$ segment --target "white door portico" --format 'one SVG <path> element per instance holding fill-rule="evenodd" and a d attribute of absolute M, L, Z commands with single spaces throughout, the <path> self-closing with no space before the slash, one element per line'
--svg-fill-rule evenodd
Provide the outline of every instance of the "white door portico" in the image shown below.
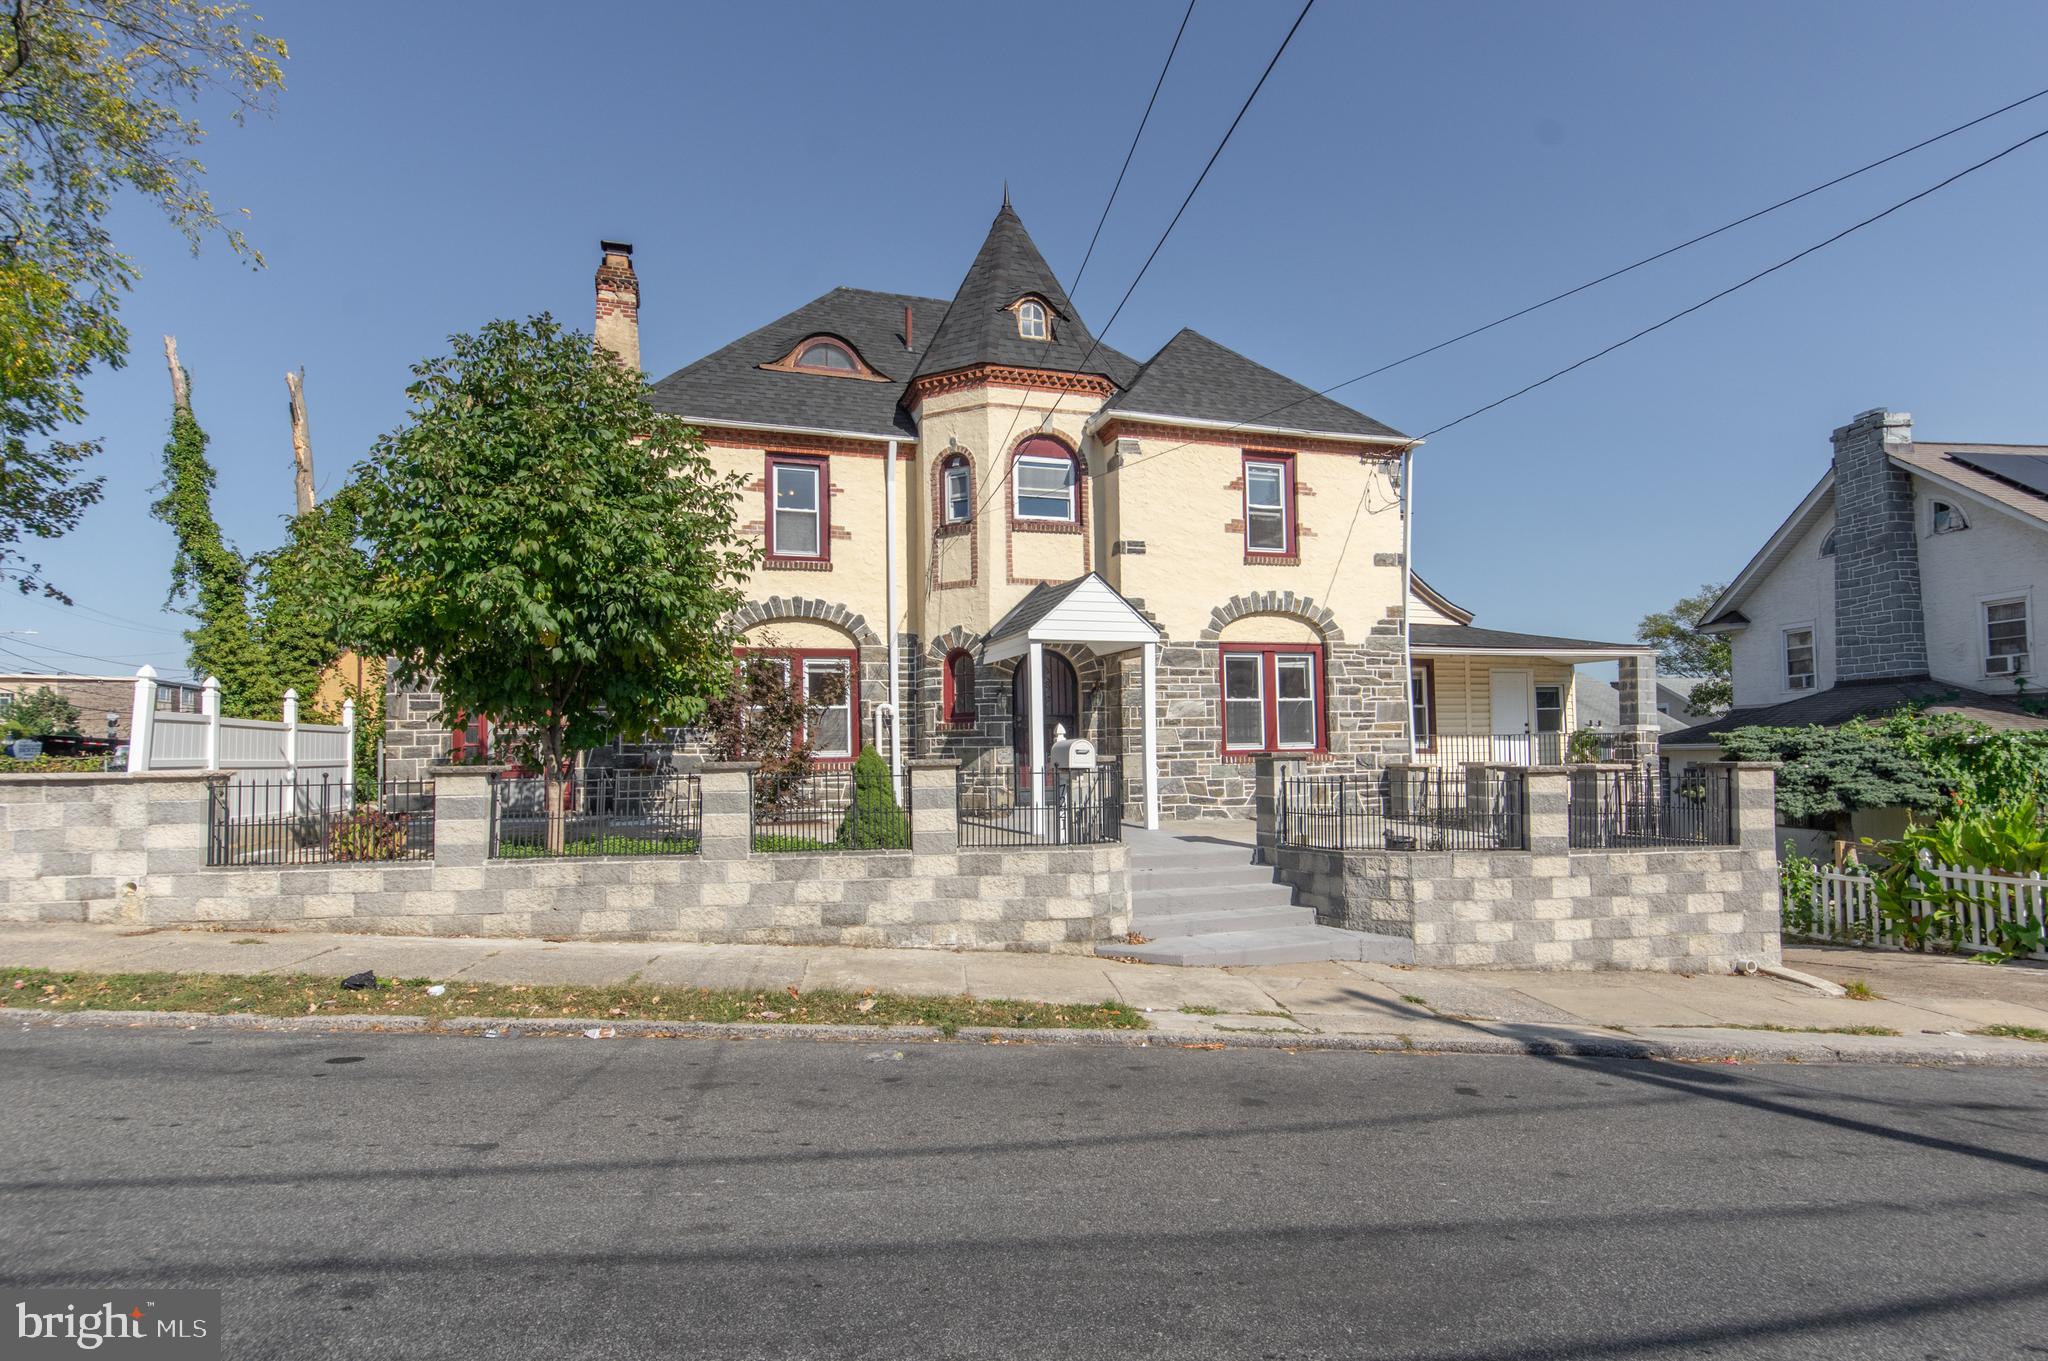
<path fill-rule="evenodd" d="M 1037 586 L 992 628 L 979 649 L 984 665 L 1022 658 L 1029 680 L 1029 772 L 1032 804 L 1044 805 L 1047 738 L 1045 730 L 1043 649 L 1047 642 L 1080 649 L 1101 657 L 1141 650 L 1144 826 L 1155 830 L 1159 823 L 1157 732 L 1157 656 L 1161 632 L 1098 574 L 1092 573 L 1062 584 Z"/>

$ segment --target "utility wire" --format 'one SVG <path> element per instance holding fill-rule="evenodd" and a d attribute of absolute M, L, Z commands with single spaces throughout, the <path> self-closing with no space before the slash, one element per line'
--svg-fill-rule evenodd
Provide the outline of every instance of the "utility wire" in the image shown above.
<path fill-rule="evenodd" d="M 1196 0 L 1190 0 L 1187 7 L 1119 172 L 1080 265 L 1067 291 L 1070 300 L 1078 289 L 1128 170 L 1193 13 Z"/>
<path fill-rule="evenodd" d="M 1654 333 L 1873 224 L 2048 136 L 2047 127 L 1957 172 L 1689 306 L 1519 388 L 1415 436 L 1393 451 L 1400 454 L 1425 440 L 1497 408 Z M 1365 498 L 1361 494 L 1340 548 L 1325 595 L 1332 591 Z"/>
<path fill-rule="evenodd" d="M 1313 7 L 1315 0 L 1307 0 L 1196 179 L 1103 327 L 1093 335 L 1090 345 L 1071 373 L 1080 374 L 1098 349 L 1189 206 Z M 991 461 L 1001 460 L 1000 475 L 990 480 L 993 485 L 977 507 L 974 519 L 978 520 L 1009 481 L 1012 461 L 1003 457 L 1023 410 L 1020 404 L 999 448 L 990 450 Z M 1042 429 L 1057 411 L 1066 394 L 1063 390 L 1040 419 Z M 1077 481 L 1075 493 L 1078 498 L 1080 488 Z"/>

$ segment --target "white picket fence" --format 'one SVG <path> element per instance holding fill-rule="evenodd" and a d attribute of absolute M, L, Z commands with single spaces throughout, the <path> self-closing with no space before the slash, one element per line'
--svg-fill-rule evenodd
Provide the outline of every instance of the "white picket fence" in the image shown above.
<path fill-rule="evenodd" d="M 291 813 L 299 789 L 310 790 L 315 798 L 323 784 L 338 788 L 345 802 L 353 788 L 355 711 L 353 699 L 344 702 L 342 725 L 301 723 L 296 690 L 285 692 L 282 721 L 224 718 L 219 714 L 219 680 L 208 676 L 202 687 L 201 712 L 194 714 L 156 710 L 157 684 L 153 667 L 143 666 L 135 678 L 127 769 L 131 772 L 201 770 L 230 772 L 229 789 L 267 788 L 277 792 L 265 800 L 277 804 L 269 812 Z"/>
<path fill-rule="evenodd" d="M 1930 865 L 1944 889 L 1968 894 L 1970 901 L 1956 904 L 1955 948 L 1967 954 L 1998 948 L 1995 922 L 2041 923 L 2048 920 L 2048 883 L 2039 872 L 2023 875 L 2004 874 L 1980 869 Z M 1841 869 L 1830 866 L 1818 870 L 1805 937 L 1829 942 L 1904 948 L 1905 942 L 1889 929 L 1879 907 L 1870 874 L 1858 868 Z M 2031 951 L 2021 957 L 2048 960 L 2048 949 Z M 1928 903 L 1915 903 L 1916 918 L 1932 907 Z"/>

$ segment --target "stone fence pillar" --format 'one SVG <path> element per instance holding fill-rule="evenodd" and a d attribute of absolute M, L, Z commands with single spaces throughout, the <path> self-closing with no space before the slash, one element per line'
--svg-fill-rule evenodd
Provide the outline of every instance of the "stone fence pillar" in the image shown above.
<path fill-rule="evenodd" d="M 434 859 L 437 864 L 452 866 L 481 866 L 489 859 L 492 813 L 493 777 L 510 769 L 502 765 L 465 765 L 439 764 L 429 767 L 428 774 L 434 784 Z"/>
<path fill-rule="evenodd" d="M 741 860 L 750 858 L 753 816 L 753 785 L 757 762 L 706 762 L 699 771 L 701 803 L 700 856 L 707 860 Z"/>
<path fill-rule="evenodd" d="M 951 854 L 959 848 L 958 759 L 931 758 L 913 760 L 908 763 L 909 781 L 909 810 L 912 848 L 919 854 Z"/>
<path fill-rule="evenodd" d="M 1527 803 L 1526 838 L 1528 851 L 1541 855 L 1563 855 L 1569 852 L 1569 812 L 1571 789 L 1571 775 L 1567 767 L 1559 766 L 1533 766 L 1525 771 L 1525 782 Z"/>
<path fill-rule="evenodd" d="M 1280 839 L 1280 807 L 1283 782 L 1289 779 L 1301 777 L 1307 764 L 1298 757 L 1283 757 L 1268 754 L 1257 756 L 1254 763 L 1254 797 L 1256 864 L 1274 864 Z"/>
<path fill-rule="evenodd" d="M 1777 819 L 1775 788 L 1778 765 L 1768 762 L 1733 762 L 1731 774 L 1731 799 L 1736 844 L 1743 849 L 1776 851 Z"/>

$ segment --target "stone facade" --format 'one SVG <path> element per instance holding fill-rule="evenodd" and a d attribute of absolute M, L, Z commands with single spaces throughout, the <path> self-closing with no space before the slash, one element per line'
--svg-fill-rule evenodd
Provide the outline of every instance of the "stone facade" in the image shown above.
<path fill-rule="evenodd" d="M 0 920 L 108 921 L 155 925 L 238 923 L 376 933 L 829 944 L 1079 952 L 1128 928 L 1128 855 L 1121 845 L 962 850 L 958 845 L 954 768 L 918 762 L 911 771 L 912 850 L 896 852 L 752 855 L 747 768 L 710 764 L 702 770 L 702 837 L 698 855 L 501 860 L 490 857 L 490 767 L 442 767 L 436 770 L 435 854 L 432 862 L 265 868 L 207 868 L 208 784 L 224 775 L 0 776 Z"/>
<path fill-rule="evenodd" d="M 1279 845 L 1275 794 L 1282 762 L 1262 762 L 1259 812 L 1261 853 L 1324 925 L 1411 938 L 1420 965 L 1576 970 L 1635 969 L 1681 972 L 1727 972 L 1743 960 L 1772 965 L 1781 960 L 1778 876 L 1774 848 L 1774 767 L 1741 763 L 1734 768 L 1736 833 L 1734 846 L 1622 851 L 1576 851 L 1568 846 L 1569 779 L 1561 767 L 1528 771 L 1527 851 L 1453 852 L 1323 851 Z"/>
<path fill-rule="evenodd" d="M 1911 416 L 1880 409 L 1867 412 L 1833 433 L 1837 531 L 1834 567 L 1835 677 L 1837 683 L 1928 675 L 1928 660 L 1912 474 L 1891 462 L 1889 446 L 1911 443 Z"/>

